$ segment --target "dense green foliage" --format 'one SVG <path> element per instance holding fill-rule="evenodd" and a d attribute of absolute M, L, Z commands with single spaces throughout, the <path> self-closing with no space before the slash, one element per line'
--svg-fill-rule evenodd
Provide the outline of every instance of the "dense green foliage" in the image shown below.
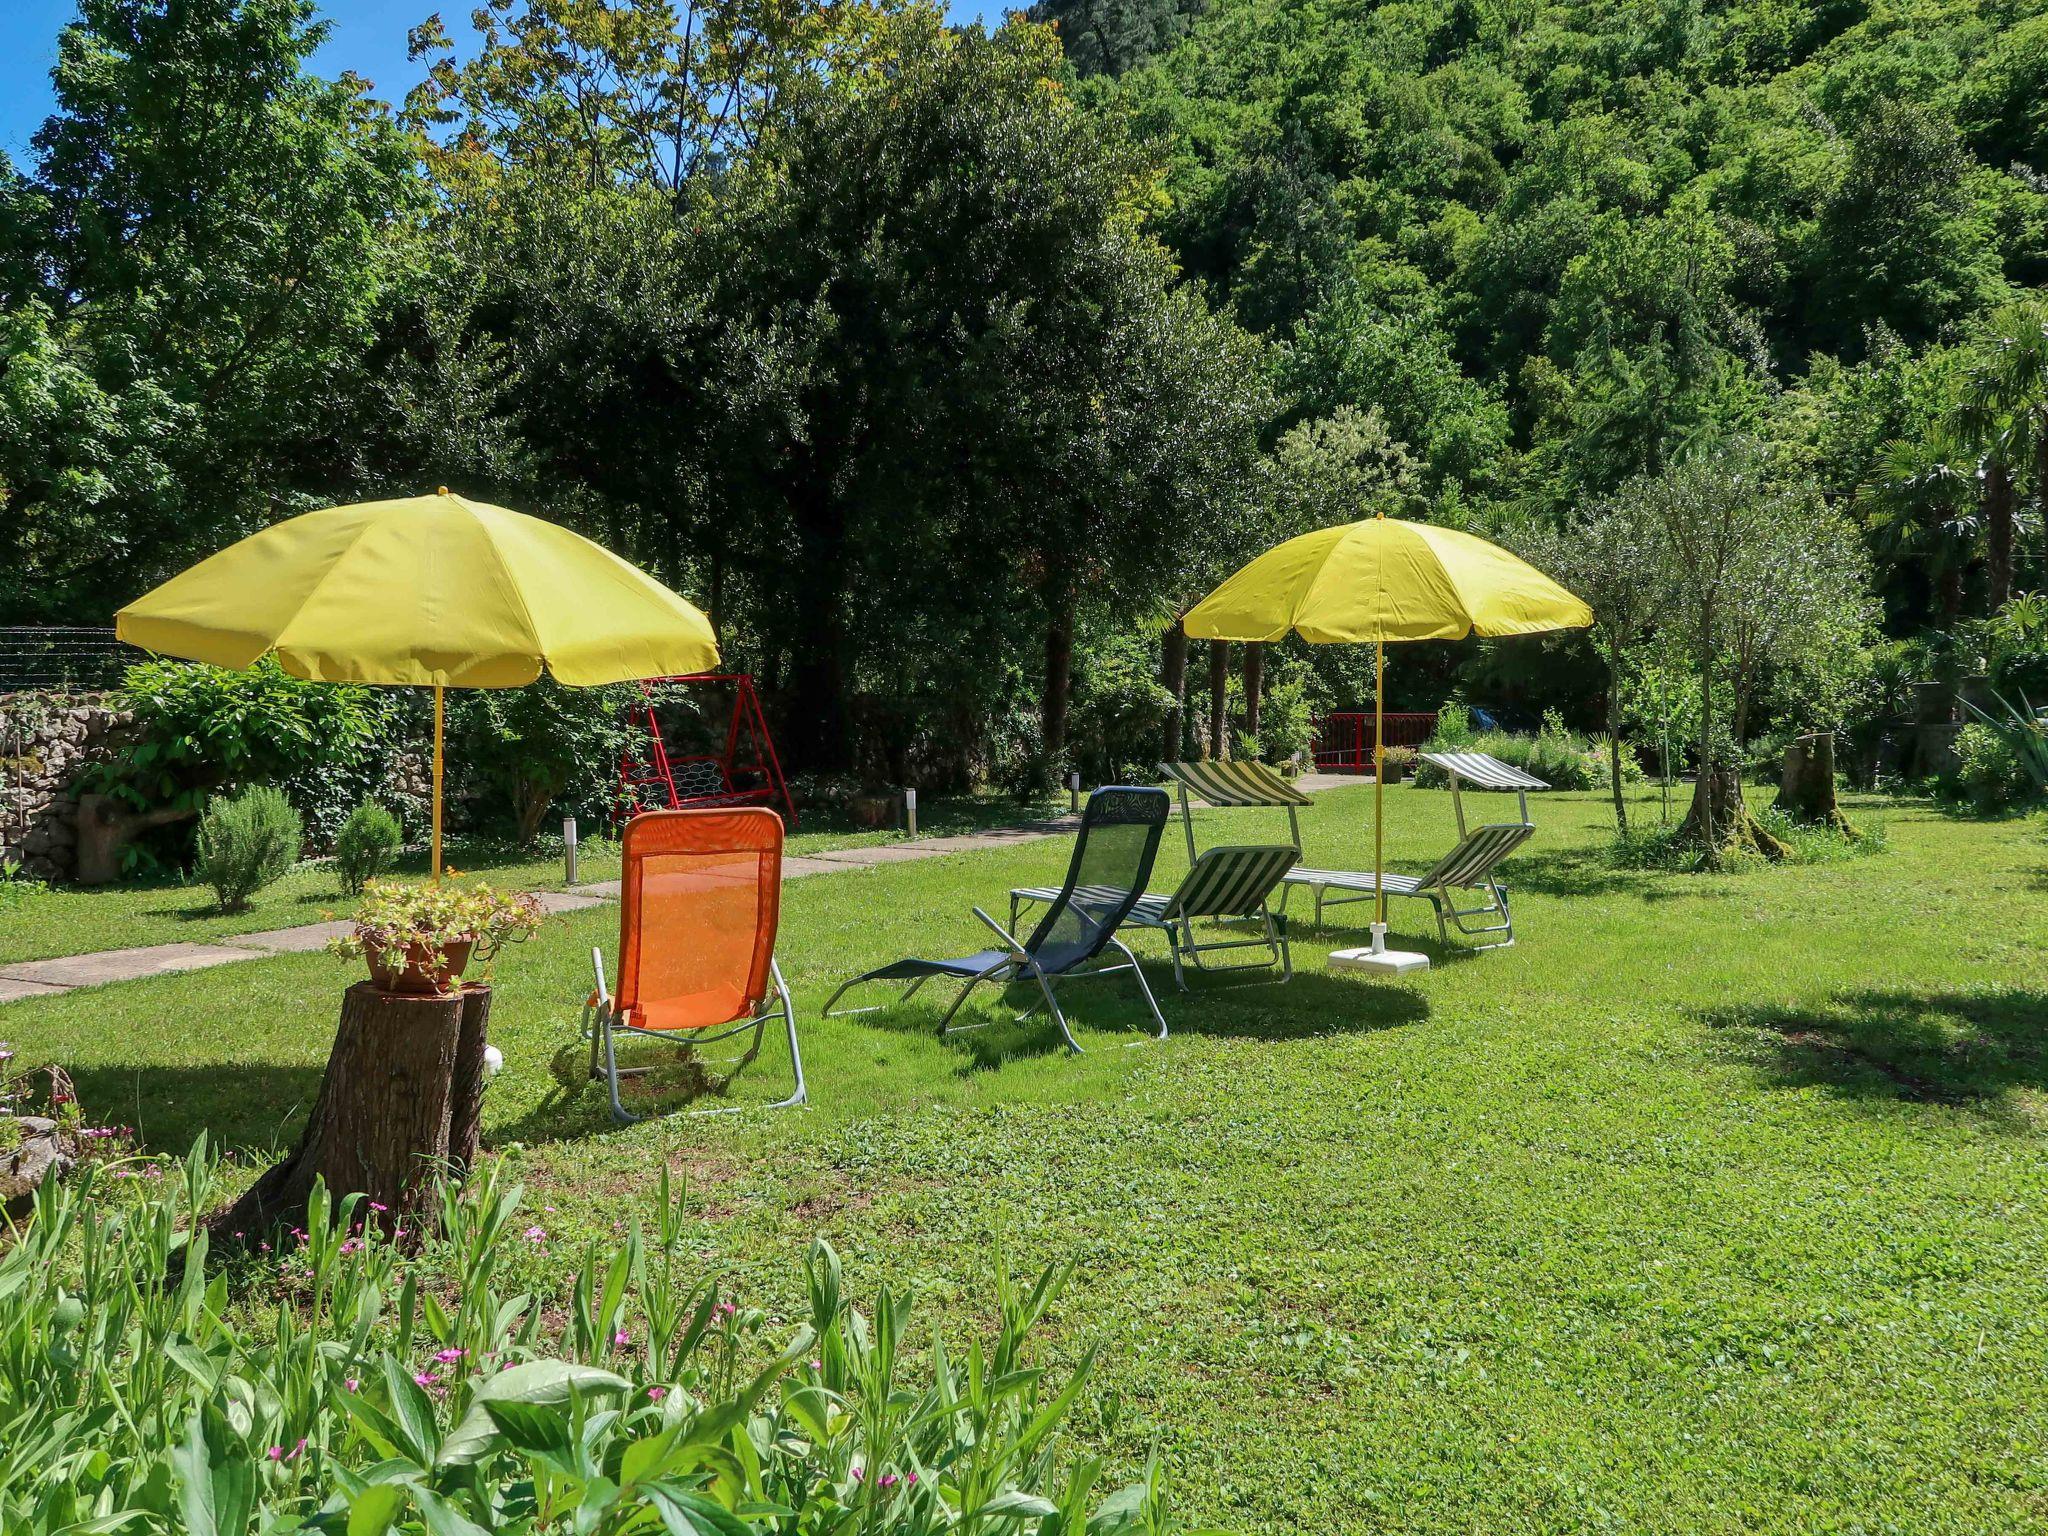
<path fill-rule="evenodd" d="M 281 791 L 270 785 L 254 785 L 235 794 L 211 797 L 199 818 L 195 849 L 197 878 L 213 889 L 221 912 L 237 912 L 246 906 L 253 895 L 279 880 L 297 860 L 303 839 L 303 821 Z"/>
<path fill-rule="evenodd" d="M 140 810 L 198 808 L 216 788 L 269 783 L 284 788 L 317 842 L 328 843 L 363 796 L 378 786 L 393 750 L 404 746 L 396 694 L 361 686 L 312 683 L 292 676 L 267 657 L 244 672 L 164 660 L 142 663 L 127 669 L 120 694 L 144 733 L 142 742 L 94 770 L 90 783 Z"/>
<path fill-rule="evenodd" d="M 1172 621 L 1239 559 L 1291 532 L 1376 510 L 1432 517 L 1539 547 L 1610 495 L 1750 444 L 1793 510 L 1744 552 L 1756 560 L 1818 525 L 1860 540 L 1898 670 L 1951 683 L 1985 666 L 1982 625 L 2048 582 L 2048 175 L 2037 3 L 1475 5 L 1459 0 L 1049 0 L 989 36 L 917 4 L 502 0 L 467 41 L 434 18 L 415 34 L 433 74 L 396 112 L 304 70 L 321 33 L 309 0 L 88 0 L 62 44 L 56 115 L 0 186 L 0 462 L 11 614 L 90 619 L 225 537 L 311 503 L 450 483 L 581 527 L 706 604 L 733 663 L 756 672 L 794 767 L 930 787 L 1136 762 L 1194 750 L 1275 750 L 1262 692 L 1296 689 L 1312 708 L 1370 702 L 1364 663 L 1344 647 L 1271 646 L 1259 665 L 1211 672 Z M 1794 620 L 1795 641 L 1705 665 L 1690 752 L 1734 756 L 1733 737 L 1835 724 L 1878 754 L 1892 700 L 1876 685 L 1859 592 Z M 1413 646 L 1393 672 L 1394 704 L 1430 708 L 1451 692 L 1545 708 L 1628 732 L 1631 645 L 1682 655 L 1687 638 L 1608 633 L 1594 646 Z M 553 768 L 478 789 L 524 826 L 575 795 Z"/>
<path fill-rule="evenodd" d="M 1100 1463 L 1062 1457 L 1059 1435 L 1088 1371 L 1048 1376 L 1026 1346 L 1071 1269 L 1022 1285 L 998 1271 L 999 1336 L 956 1357 L 940 1351 L 923 1390 L 910 1386 L 910 1302 L 883 1288 L 869 1317 L 845 1295 L 840 1257 L 820 1241 L 806 1258 L 807 1322 L 789 1330 L 732 1301 L 694 1256 L 695 1222 L 661 1175 L 651 1234 L 637 1223 L 621 1243 L 583 1249 L 567 1278 L 568 1313 L 544 1313 L 532 1293 L 507 1290 L 504 1274 L 544 1229 L 519 1226 L 521 1190 L 492 1171 L 440 1199 L 438 1231 L 409 1259 L 358 1195 L 332 1204 L 320 1186 L 286 1255 L 221 1260 L 201 1223 L 218 1199 L 218 1169 L 202 1142 L 179 1164 L 116 1164 L 73 1189 L 50 1182 L 26 1231 L 0 1261 L 0 1526 L 22 1536 L 143 1528 L 214 1534 L 292 1530 L 458 1536 L 483 1530 L 611 1536 L 667 1530 L 701 1536 L 1006 1529 L 1049 1536 L 1161 1536 L 1184 1528 L 1167 1511 L 1156 1475 L 1121 1492 L 1099 1488 Z M 295 1301 L 272 1309 L 253 1301 L 260 1290 Z"/>

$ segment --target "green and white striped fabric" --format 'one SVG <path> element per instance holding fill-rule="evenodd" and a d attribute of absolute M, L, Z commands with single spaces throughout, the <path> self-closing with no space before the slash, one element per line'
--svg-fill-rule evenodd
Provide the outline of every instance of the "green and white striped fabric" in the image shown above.
<path fill-rule="evenodd" d="M 1497 790 L 1542 790 L 1550 787 L 1547 783 L 1488 754 L 1472 752 L 1425 752 L 1421 758 L 1474 787 Z"/>
<path fill-rule="evenodd" d="M 1303 806 L 1313 803 L 1311 797 L 1291 785 L 1271 768 L 1254 761 L 1198 761 L 1161 763 L 1161 774 L 1174 780 L 1216 808 Z"/>
<path fill-rule="evenodd" d="M 1261 846 L 1213 847 L 1202 852 L 1170 900 L 1162 919 L 1249 916 L 1257 913 L 1298 857 L 1298 850 L 1289 844 Z"/>
<path fill-rule="evenodd" d="M 1249 916 L 1258 911 L 1292 866 L 1298 851 L 1288 844 L 1214 848 L 1204 851 L 1172 895 L 1149 893 L 1140 897 L 1125 920 L 1128 925 L 1157 928 L 1179 918 Z M 1112 909 L 1121 903 L 1124 892 L 1106 887 L 1077 887 L 1071 899 L 1084 910 Z M 1014 903 L 1050 903 L 1060 896 L 1060 887 L 1014 888 L 1010 893 Z"/>
<path fill-rule="evenodd" d="M 1365 893 L 1375 892 L 1382 884 L 1389 895 L 1414 895 L 1449 888 L 1480 888 L 1496 882 L 1501 862 L 1533 834 L 1534 828 L 1525 824 L 1499 824 L 1479 827 L 1465 837 L 1429 871 L 1419 877 L 1388 873 L 1377 886 L 1372 873 L 1296 867 L 1285 874 L 1287 884 Z"/>

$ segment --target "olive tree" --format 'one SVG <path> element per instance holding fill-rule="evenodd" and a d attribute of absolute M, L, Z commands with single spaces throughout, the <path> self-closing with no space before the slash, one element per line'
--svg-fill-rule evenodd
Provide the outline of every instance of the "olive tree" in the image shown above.
<path fill-rule="evenodd" d="M 1621 762 L 1623 724 L 1632 649 L 1655 625 L 1671 581 L 1665 531 L 1648 501 L 1639 494 L 1620 494 L 1598 500 L 1571 513 L 1561 526 L 1541 522 L 1522 529 L 1513 541 L 1522 556 L 1586 601 L 1595 615 L 1590 637 L 1608 672 L 1607 723 L 1611 789 L 1617 829 L 1626 831 L 1627 817 Z"/>

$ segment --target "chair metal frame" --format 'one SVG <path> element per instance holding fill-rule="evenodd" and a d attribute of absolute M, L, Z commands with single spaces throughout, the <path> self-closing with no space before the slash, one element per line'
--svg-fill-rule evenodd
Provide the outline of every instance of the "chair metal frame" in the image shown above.
<path fill-rule="evenodd" d="M 1148 894 L 1140 898 L 1123 921 L 1125 926 L 1161 931 L 1166 936 L 1178 990 L 1188 993 L 1187 967 L 1208 975 L 1279 968 L 1278 985 L 1292 980 L 1291 950 L 1284 911 L 1276 913 L 1270 899 L 1285 875 L 1279 868 L 1256 901 L 1231 902 L 1226 909 L 1212 910 L 1210 902 L 1195 911 L 1188 894 L 1207 885 L 1204 871 L 1235 856 L 1282 853 L 1298 858 L 1298 848 L 1291 845 L 1215 846 L 1197 857 L 1179 886 L 1171 895 Z M 1208 918 L 1222 932 L 1226 921 L 1258 921 L 1262 932 L 1252 937 L 1203 939 L 1196 930 L 1197 919 Z M 1054 899 L 1058 893 L 1044 886 L 1011 889 L 1011 928 L 1016 926 L 1021 907 Z M 1202 957 L 1209 953 L 1243 949 L 1263 950 L 1263 958 L 1215 965 Z M 1090 892 L 1077 892 L 1077 899 L 1088 900 Z"/>
<path fill-rule="evenodd" d="M 794 1090 L 789 1096 L 761 1108 L 776 1109 L 804 1106 L 808 1098 L 792 1000 L 771 946 L 768 967 L 774 995 L 764 995 L 749 1014 L 728 1024 L 658 1030 L 635 1025 L 616 1004 L 608 987 L 602 946 L 594 946 L 591 951 L 595 986 L 583 1005 L 580 1035 L 590 1041 L 589 1078 L 605 1078 L 612 1115 L 619 1124 L 633 1124 L 654 1117 L 634 1114 L 625 1108 L 619 1095 L 620 1078 L 644 1074 L 650 1068 L 618 1068 L 616 1038 L 621 1033 L 653 1039 L 688 1050 L 729 1040 L 751 1031 L 753 1036 L 744 1052 L 729 1063 L 727 1082 L 757 1058 L 767 1024 L 779 1014 L 784 1021 L 794 1077 Z M 668 1112 L 692 1117 L 737 1113 L 754 1106 L 724 1105 Z M 645 814 L 670 815 L 719 814 L 719 811 L 685 811 Z M 776 878 L 780 873 L 780 853 L 777 849 Z M 625 906 L 622 899 L 621 922 L 625 922 Z M 774 817 L 772 809 L 760 812 Z"/>
<path fill-rule="evenodd" d="M 954 1026 L 951 1022 L 969 996 L 983 981 L 999 981 L 1006 987 L 1028 976 L 1037 984 L 1041 999 L 1014 1017 L 1018 1022 L 1034 1015 L 1041 1004 L 1047 1009 L 1069 1054 L 1083 1054 L 1056 996 L 1056 982 L 1091 979 L 1131 973 L 1158 1029 L 1150 1038 L 1165 1040 L 1169 1029 L 1135 955 L 1114 933 L 1142 896 L 1167 814 L 1148 824 L 1152 833 L 1130 887 L 1116 907 L 1104 913 L 1074 898 L 1092 824 L 1086 811 L 1060 894 L 1027 941 L 976 905 L 972 915 L 1003 941 L 1003 952 L 977 971 L 958 968 L 981 957 L 966 957 L 966 962 L 906 959 L 848 979 L 828 998 L 821 1011 L 822 1017 L 850 1017 L 908 1003 L 928 980 L 944 976 L 966 981 L 936 1029 L 942 1039 L 951 1032 L 987 1027 L 985 1023 Z M 1071 909 L 1095 930 L 1088 952 L 1060 970 L 1049 969 L 1040 962 L 1037 951 L 1049 937 L 1063 910 Z M 892 1002 L 834 1011 L 834 1005 L 853 987 L 872 981 L 908 981 L 906 989 Z M 1107 794 L 1157 797 L 1164 808 L 1168 799 L 1161 789 L 1105 785 L 1090 796 L 1090 810 Z M 1104 949 L 1113 949 L 1122 957 L 1120 963 L 1101 964 Z"/>

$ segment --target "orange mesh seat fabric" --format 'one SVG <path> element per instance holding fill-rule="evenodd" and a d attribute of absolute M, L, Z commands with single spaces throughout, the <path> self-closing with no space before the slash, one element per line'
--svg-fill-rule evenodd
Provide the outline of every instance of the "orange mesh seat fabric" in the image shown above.
<path fill-rule="evenodd" d="M 783 825 L 776 813 L 763 807 L 646 812 L 629 821 L 624 837 L 621 894 L 621 956 L 616 1005 L 620 1018 L 639 1030 L 674 1031 L 709 1028 L 748 1018 L 760 1008 L 768 990 L 778 921 Z"/>

